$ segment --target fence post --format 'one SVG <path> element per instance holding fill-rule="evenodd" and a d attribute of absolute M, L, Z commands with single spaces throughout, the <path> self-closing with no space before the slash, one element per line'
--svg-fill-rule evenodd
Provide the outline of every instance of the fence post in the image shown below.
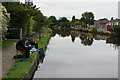
<path fill-rule="evenodd" d="M 22 27 L 20 30 L 20 39 L 22 39 Z"/>

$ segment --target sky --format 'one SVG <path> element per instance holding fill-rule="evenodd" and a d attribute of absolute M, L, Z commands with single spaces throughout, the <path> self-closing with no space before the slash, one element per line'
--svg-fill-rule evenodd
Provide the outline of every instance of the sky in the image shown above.
<path fill-rule="evenodd" d="M 46 16 L 48 16 L 48 17 L 53 15 L 56 16 L 57 20 L 58 19 L 61 17 L 66 17 L 70 20 L 71 20 L 73 15 L 76 15 L 74 16 L 78 19 L 80 19 L 82 14 L 83 13 L 87 11 L 88 12 L 93 12 L 94 15 L 96 20 L 98 19 L 105 18 L 111 19 L 112 16 L 114 19 L 118 17 L 118 1 L 120 0 L 33 0 L 34 4 L 38 6 L 36 7 L 40 7 L 41 12 Z M 25 0 L 21 0 L 23 1 Z"/>

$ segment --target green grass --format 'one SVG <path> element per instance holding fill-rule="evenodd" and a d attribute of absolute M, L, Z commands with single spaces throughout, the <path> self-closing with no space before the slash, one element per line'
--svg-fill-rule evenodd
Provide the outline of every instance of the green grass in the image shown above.
<path fill-rule="evenodd" d="M 2 43 L 2 49 L 3 49 L 14 43 L 18 41 L 19 40 L 4 40 Z"/>
<path fill-rule="evenodd" d="M 51 36 L 52 32 L 52 30 L 48 28 L 47 27 L 47 31 L 41 39 L 37 40 L 39 48 L 44 48 L 42 49 L 46 50 L 46 47 Z"/>
<path fill-rule="evenodd" d="M 7 80 L 5 79 L 14 80 L 12 79 L 16 80 L 15 79 L 17 80 L 21 78 L 23 78 L 27 75 L 29 71 L 28 71 L 30 67 L 30 66 L 33 61 L 35 57 L 36 55 L 37 57 L 37 53 L 34 53 L 29 56 L 31 57 L 26 60 L 28 61 L 21 62 L 18 60 L 14 63 L 11 69 L 7 74 L 2 80 Z"/>
<path fill-rule="evenodd" d="M 2 80 L 9 80 L 7 79 L 12 80 L 14 80 L 12 79 L 17 80 L 18 80 L 22 78 L 26 77 L 29 71 L 31 63 L 32 63 L 37 56 L 38 54 L 39 53 L 35 52 L 29 56 L 31 57 L 26 60 L 28 61 L 21 62 L 18 60 L 15 62 L 11 68 L 11 70 L 6 74 L 8 75 L 4 76 Z M 40 39 L 38 43 L 40 48 L 43 48 L 45 51 L 45 48 L 47 45 L 52 33 L 52 30 L 48 28 L 45 30 L 47 31 L 44 35 L 46 36 L 44 36 Z"/>

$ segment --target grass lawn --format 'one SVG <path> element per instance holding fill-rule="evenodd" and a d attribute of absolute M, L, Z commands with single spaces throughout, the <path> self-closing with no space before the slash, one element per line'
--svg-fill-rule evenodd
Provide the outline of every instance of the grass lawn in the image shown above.
<path fill-rule="evenodd" d="M 39 53 L 35 52 L 29 56 L 31 57 L 26 60 L 28 61 L 21 62 L 18 60 L 14 63 L 10 71 L 8 72 L 6 76 L 4 76 L 2 80 L 14 80 L 12 79 L 17 80 L 18 80 L 27 76 L 30 68 L 31 66 L 30 67 L 31 64 L 37 56 L 38 54 Z M 46 28 L 46 32 L 43 37 L 39 40 L 37 41 L 39 45 L 39 47 L 44 49 L 45 51 L 45 48 L 47 45 L 52 33 L 52 30 L 48 28 Z"/>
<path fill-rule="evenodd" d="M 19 40 L 4 40 L 2 43 L 2 49 L 3 49 L 14 43 L 18 41 Z"/>

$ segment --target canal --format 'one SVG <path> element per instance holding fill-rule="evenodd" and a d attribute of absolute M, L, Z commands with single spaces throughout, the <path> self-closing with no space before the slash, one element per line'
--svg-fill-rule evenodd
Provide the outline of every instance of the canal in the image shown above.
<path fill-rule="evenodd" d="M 117 48 L 107 36 L 103 36 L 97 35 L 94 37 L 90 34 L 85 34 L 75 33 L 77 34 L 73 36 L 73 35 L 64 36 L 64 37 L 58 34 L 56 34 L 52 37 L 51 38 L 47 47 L 48 47 L 45 53 L 46 55 L 44 59 L 44 62 L 39 64 L 39 67 L 35 74 L 33 78 L 118 78 L 118 50 Z"/>

